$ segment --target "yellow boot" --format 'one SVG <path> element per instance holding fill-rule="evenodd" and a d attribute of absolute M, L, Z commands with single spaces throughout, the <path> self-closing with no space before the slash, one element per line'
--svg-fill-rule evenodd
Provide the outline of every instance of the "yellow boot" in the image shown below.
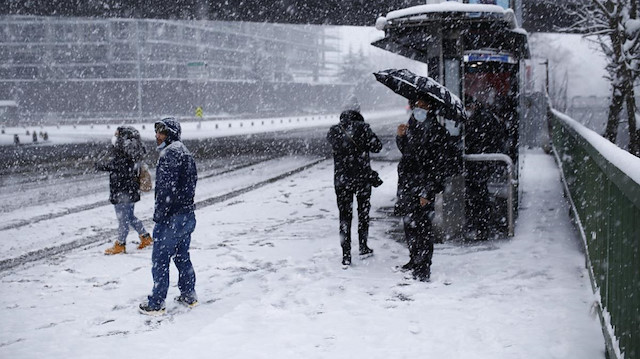
<path fill-rule="evenodd" d="M 117 254 L 126 253 L 126 249 L 125 245 L 120 243 L 117 240 L 114 244 L 114 246 L 105 250 L 105 255 L 113 255 Z"/>
<path fill-rule="evenodd" d="M 152 244 L 153 242 L 151 236 L 147 233 L 139 236 L 140 240 L 140 243 L 137 249 L 140 250 Z"/>

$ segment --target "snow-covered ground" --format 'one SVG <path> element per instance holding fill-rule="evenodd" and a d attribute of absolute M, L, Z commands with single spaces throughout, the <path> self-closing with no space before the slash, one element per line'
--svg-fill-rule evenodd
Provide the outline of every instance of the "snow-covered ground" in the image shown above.
<path fill-rule="evenodd" d="M 337 211 L 332 183 L 332 162 L 328 159 L 304 171 L 227 200 L 199 208 L 191 252 L 197 276 L 198 307 L 188 310 L 171 301 L 177 294 L 177 271 L 172 267 L 167 316 L 155 318 L 139 315 L 136 309 L 151 289 L 150 251 L 129 246 L 129 254 L 108 257 L 101 254 L 112 238 L 60 255 L 0 272 L 0 358 L 212 358 L 412 358 L 428 356 L 438 358 L 603 358 L 604 343 L 597 317 L 589 312 L 594 301 L 578 237 L 570 223 L 557 168 L 551 157 L 539 151 L 529 151 L 522 157 L 524 166 L 520 181 L 523 193 L 515 237 L 475 244 L 449 242 L 435 246 L 432 283 L 415 282 L 392 268 L 408 260 L 407 248 L 400 240 L 400 220 L 386 215 L 393 204 L 397 179 L 396 162 L 373 162 L 385 183 L 373 191 L 370 242 L 376 256 L 363 260 L 355 259 L 351 269 L 341 269 Z M 3 243 L 2 254 L 25 250 L 19 243 L 45 243 L 62 231 L 73 237 L 79 229 L 115 227 L 115 214 L 106 208 L 97 213 L 86 212 L 47 221 L 49 228 L 35 226 L 12 232 L 0 231 Z M 241 180 L 215 179 L 198 182 L 198 193 L 223 191 L 224 184 Z M 135 208 L 142 220 L 151 216 L 151 201 L 145 197 Z M 271 169 L 291 165 L 277 162 L 264 167 Z M 62 209 L 51 203 L 50 212 Z M 248 175 L 261 179 L 260 171 Z"/>

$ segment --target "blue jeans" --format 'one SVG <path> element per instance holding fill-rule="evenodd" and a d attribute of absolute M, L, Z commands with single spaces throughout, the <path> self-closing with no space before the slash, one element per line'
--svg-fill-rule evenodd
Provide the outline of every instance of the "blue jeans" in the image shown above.
<path fill-rule="evenodd" d="M 115 210 L 118 221 L 118 236 L 117 240 L 120 244 L 125 245 L 127 236 L 129 232 L 129 226 L 131 226 L 136 230 L 139 235 L 146 233 L 146 231 L 142 223 L 139 219 L 135 217 L 134 212 L 134 203 L 120 203 L 114 205 Z"/>
<path fill-rule="evenodd" d="M 196 299 L 195 286 L 196 276 L 190 258 L 189 250 L 192 232 L 194 231 L 196 224 L 195 213 L 173 215 L 169 220 L 169 223 L 157 223 L 154 228 L 153 236 L 154 240 L 152 256 L 152 274 L 154 282 L 152 293 L 148 298 L 149 306 L 155 309 L 163 308 L 167 294 L 169 285 L 169 267 L 172 256 L 179 273 L 178 284 L 179 291 L 183 297 Z"/>

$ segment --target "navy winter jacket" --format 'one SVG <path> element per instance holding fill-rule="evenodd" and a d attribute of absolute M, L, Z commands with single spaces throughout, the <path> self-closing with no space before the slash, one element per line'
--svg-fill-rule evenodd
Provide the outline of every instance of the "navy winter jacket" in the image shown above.
<path fill-rule="evenodd" d="M 174 215 L 190 213 L 195 210 L 194 200 L 197 177 L 197 171 L 195 162 L 193 156 L 186 147 L 180 140 L 180 124 L 174 119 L 170 118 L 161 120 L 170 130 L 167 138 L 164 142 L 168 145 L 161 150 L 156 169 L 155 200 L 155 208 L 153 220 L 157 223 L 168 223 L 170 218 Z"/>

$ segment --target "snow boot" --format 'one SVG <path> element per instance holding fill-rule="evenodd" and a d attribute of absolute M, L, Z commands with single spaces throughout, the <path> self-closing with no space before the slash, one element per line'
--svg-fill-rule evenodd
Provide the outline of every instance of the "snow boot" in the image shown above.
<path fill-rule="evenodd" d="M 192 308 L 198 305 L 198 303 L 197 299 L 181 295 L 174 298 L 175 301 L 187 307 Z"/>
<path fill-rule="evenodd" d="M 415 265 L 412 259 L 410 259 L 409 262 L 408 262 L 400 267 L 400 269 L 402 272 L 406 272 L 412 270 L 414 270 L 413 269 Z"/>
<path fill-rule="evenodd" d="M 141 303 L 139 306 L 139 312 L 142 314 L 152 316 L 159 316 L 165 314 L 166 311 L 164 307 L 155 309 L 157 308 L 150 307 L 148 303 Z"/>
<path fill-rule="evenodd" d="M 125 244 L 122 244 L 117 241 L 114 244 L 114 246 L 105 250 L 104 254 L 107 255 L 123 254 L 126 253 L 126 248 Z"/>
<path fill-rule="evenodd" d="M 373 255 L 374 250 L 365 245 L 364 247 L 360 247 L 359 251 L 359 255 L 362 256 L 368 256 Z"/>
<path fill-rule="evenodd" d="M 137 248 L 139 250 L 143 249 L 153 243 L 153 241 L 149 233 L 146 233 L 139 236 L 140 240 L 140 243 Z"/>

